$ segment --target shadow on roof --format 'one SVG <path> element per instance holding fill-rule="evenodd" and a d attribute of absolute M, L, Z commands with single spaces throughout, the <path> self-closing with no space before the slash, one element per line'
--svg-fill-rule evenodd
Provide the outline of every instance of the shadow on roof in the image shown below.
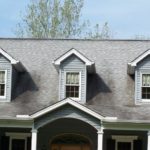
<path fill-rule="evenodd" d="M 89 101 L 97 95 L 101 93 L 109 93 L 113 92 L 111 90 L 101 77 L 97 74 L 88 74 L 87 85 L 87 102 Z"/>
<path fill-rule="evenodd" d="M 27 91 L 38 91 L 38 87 L 37 86 L 33 80 L 31 76 L 28 72 L 17 72 L 16 75 L 16 79 L 13 86 L 16 88 L 12 88 L 12 100 L 13 100 L 20 95 L 26 92 Z"/>

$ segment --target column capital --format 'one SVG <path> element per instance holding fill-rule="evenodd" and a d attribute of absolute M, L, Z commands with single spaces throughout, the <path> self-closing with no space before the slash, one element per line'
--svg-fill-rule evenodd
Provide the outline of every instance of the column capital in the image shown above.
<path fill-rule="evenodd" d="M 39 131 L 36 129 L 32 129 L 31 132 L 33 133 L 37 133 Z"/>
<path fill-rule="evenodd" d="M 104 132 L 103 131 L 103 127 L 100 127 L 102 128 L 98 130 L 97 133 L 98 134 L 103 134 Z"/>

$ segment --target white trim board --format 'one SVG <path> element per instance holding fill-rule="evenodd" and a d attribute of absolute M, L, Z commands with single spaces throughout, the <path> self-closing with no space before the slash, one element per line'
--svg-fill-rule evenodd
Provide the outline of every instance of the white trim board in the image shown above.
<path fill-rule="evenodd" d="M 10 132 L 6 132 L 5 135 L 10 137 L 9 140 L 9 150 L 13 149 L 12 148 L 12 140 L 17 139 L 17 140 L 20 139 L 25 141 L 25 145 L 24 149 L 27 150 L 27 138 L 30 137 L 31 137 L 31 133 L 20 133 Z"/>
<path fill-rule="evenodd" d="M 67 52 L 63 55 L 52 62 L 57 66 L 59 66 L 63 60 L 64 60 L 73 54 L 77 56 L 79 58 L 84 62 L 85 62 L 86 65 L 89 66 L 93 65 L 94 63 L 95 62 L 91 61 L 88 59 L 83 55 L 73 48 Z"/>
<path fill-rule="evenodd" d="M 112 135 L 112 139 L 115 140 L 115 150 L 118 150 L 118 143 L 121 142 L 127 143 L 125 142 L 131 143 L 131 150 L 133 150 L 134 145 L 132 144 L 134 144 L 134 140 L 137 140 L 138 138 L 138 136 L 134 136 L 122 135 Z"/>
<path fill-rule="evenodd" d="M 149 55 L 150 55 L 150 49 L 149 49 L 143 53 L 134 60 L 129 63 L 128 64 L 128 73 L 130 74 L 134 74 L 135 70 L 136 65 L 137 67 L 137 63 L 138 63 Z"/>
<path fill-rule="evenodd" d="M 0 49 L 0 53 L 5 57 L 12 63 L 10 64 L 16 64 L 20 62 L 16 60 L 6 52 L 1 48 Z"/>
<path fill-rule="evenodd" d="M 60 101 L 57 103 L 46 108 L 31 115 L 30 117 L 34 119 L 39 117 L 58 108 L 67 104 L 70 104 L 72 106 L 76 107 L 76 108 L 81 110 L 86 113 L 100 120 L 105 118 L 104 116 L 100 115 L 97 113 L 82 105 L 68 98 L 67 99 Z"/>

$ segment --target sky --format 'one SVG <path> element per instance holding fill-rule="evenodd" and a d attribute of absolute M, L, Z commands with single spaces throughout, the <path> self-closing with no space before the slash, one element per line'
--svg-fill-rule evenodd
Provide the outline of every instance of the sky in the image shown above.
<path fill-rule="evenodd" d="M 106 22 L 108 22 L 110 28 L 113 34 L 114 38 L 121 39 L 128 39 L 133 38 L 138 35 L 139 36 L 150 37 L 150 0 L 84 0 L 84 6 L 82 12 L 82 16 L 84 20 L 90 20 L 91 24 L 95 24 L 98 23 L 102 25 Z M 28 3 L 29 4 L 30 0 L 0 0 L 0 37 L 15 37 L 14 31 L 16 27 L 16 24 L 21 21 L 21 16 L 23 16 L 26 12 Z"/>

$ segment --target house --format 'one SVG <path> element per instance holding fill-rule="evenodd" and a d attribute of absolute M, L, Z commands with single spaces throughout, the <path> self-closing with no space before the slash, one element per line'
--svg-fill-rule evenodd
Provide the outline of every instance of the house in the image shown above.
<path fill-rule="evenodd" d="M 59 39 L 26 39 L 0 38 L 0 150 L 150 150 L 150 40 L 101 40 Z"/>

